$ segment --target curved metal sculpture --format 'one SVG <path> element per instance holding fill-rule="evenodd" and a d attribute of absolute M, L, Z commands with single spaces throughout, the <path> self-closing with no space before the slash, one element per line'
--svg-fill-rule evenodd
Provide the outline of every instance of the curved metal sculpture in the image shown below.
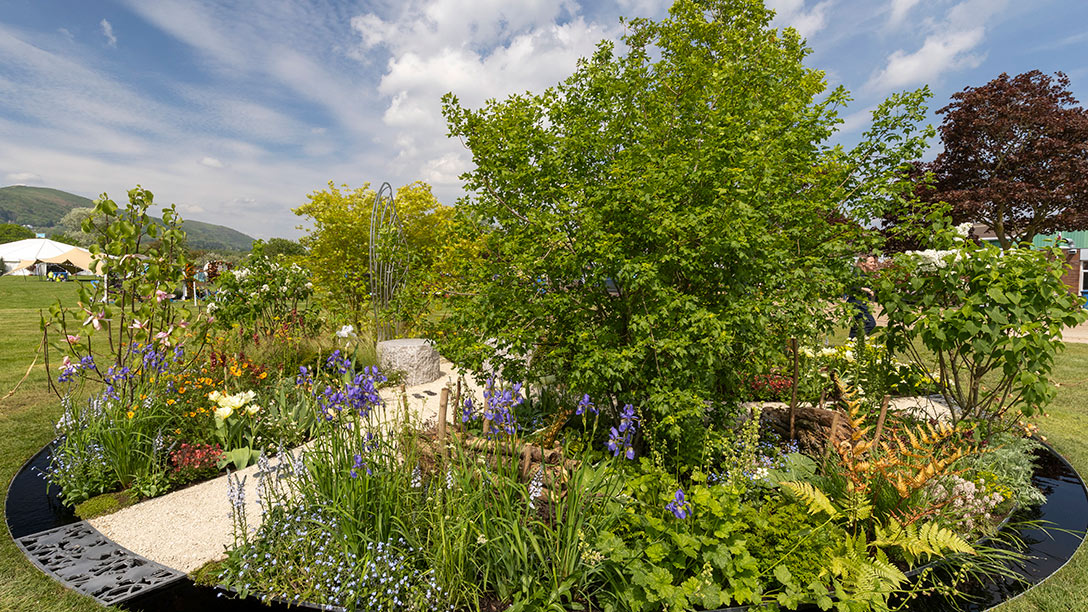
<path fill-rule="evenodd" d="M 374 318 L 376 341 L 382 341 L 395 337 L 399 332 L 399 322 L 389 320 L 386 312 L 390 303 L 404 281 L 408 270 L 408 262 L 402 224 L 397 213 L 391 186 L 385 181 L 375 196 L 371 217 L 369 247 L 370 289 Z"/>

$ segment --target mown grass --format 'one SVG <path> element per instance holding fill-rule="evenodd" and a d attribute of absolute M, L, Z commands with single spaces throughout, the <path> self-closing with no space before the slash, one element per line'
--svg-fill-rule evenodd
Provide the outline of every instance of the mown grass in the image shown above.
<path fill-rule="evenodd" d="M 0 397 L 5 396 L 25 374 L 39 344 L 38 310 L 47 307 L 58 298 L 71 305 L 75 301 L 76 283 L 49 283 L 31 279 L 4 277 L 0 279 Z M 37 364 L 15 394 L 0 401 L 0 505 L 5 501 L 7 484 L 25 461 L 50 440 L 60 411 L 56 397 L 47 392 L 44 366 L 39 355 Z M 1060 385 L 1057 399 L 1040 423 L 1050 442 L 1084 475 L 1088 472 L 1088 345 L 1070 344 L 1058 359 L 1056 377 Z M 0 612 L 51 610 L 80 612 L 105 609 L 94 602 L 65 589 L 30 564 L 8 536 L 0 539 Z M 1040 586 L 998 608 L 1000 612 L 1056 612 L 1088 609 L 1088 552 L 1082 547 L 1067 566 Z"/>
<path fill-rule="evenodd" d="M 52 283 L 31 279 L 0 276 L 0 398 L 4 398 L 24 376 L 37 353 L 37 362 L 27 378 L 13 395 L 0 401 L 0 508 L 6 502 L 7 486 L 24 462 L 52 438 L 54 425 L 60 414 L 58 399 L 47 390 L 44 364 L 37 350 L 40 344 L 39 309 L 45 309 L 58 298 L 67 303 L 75 303 L 76 283 Z M 0 611 L 25 611 L 58 610 L 79 612 L 105 609 L 90 599 L 68 590 L 29 563 L 7 533 L 5 521 L 4 536 L 0 538 Z"/>

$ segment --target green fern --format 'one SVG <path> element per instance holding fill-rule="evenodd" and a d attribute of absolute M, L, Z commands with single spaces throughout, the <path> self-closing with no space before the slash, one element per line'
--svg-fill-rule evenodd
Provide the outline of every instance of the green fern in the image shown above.
<path fill-rule="evenodd" d="M 893 519 L 885 526 L 876 526 L 876 537 L 871 544 L 877 547 L 899 547 L 908 561 L 913 562 L 923 556 L 940 556 L 951 553 L 975 554 L 974 549 L 961 537 L 951 530 L 943 527 L 934 522 L 927 522 L 919 526 L 915 524 L 904 525 Z"/>
<path fill-rule="evenodd" d="M 801 500 L 807 506 L 809 513 L 814 515 L 822 512 L 833 518 L 839 515 L 839 511 L 833 506 L 829 498 L 820 490 L 809 483 L 801 482 L 782 482 L 781 485 L 793 495 Z"/>

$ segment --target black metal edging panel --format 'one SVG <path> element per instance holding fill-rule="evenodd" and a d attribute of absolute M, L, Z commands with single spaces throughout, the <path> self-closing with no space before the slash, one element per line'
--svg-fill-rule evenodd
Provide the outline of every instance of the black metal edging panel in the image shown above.
<path fill-rule="evenodd" d="M 84 521 L 19 538 L 15 541 L 30 561 L 40 569 L 69 588 L 95 599 L 105 605 L 118 604 L 149 591 L 186 578 L 185 574 L 149 560 L 122 547 L 106 537 Z"/>

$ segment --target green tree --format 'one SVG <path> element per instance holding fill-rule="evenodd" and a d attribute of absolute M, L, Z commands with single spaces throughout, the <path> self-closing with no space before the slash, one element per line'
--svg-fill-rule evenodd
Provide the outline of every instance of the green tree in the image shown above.
<path fill-rule="evenodd" d="M 60 229 L 68 240 L 70 244 L 81 246 L 87 246 L 91 244 L 95 241 L 95 236 L 82 230 L 84 220 L 95 214 L 95 208 L 89 207 L 77 207 L 72 209 L 63 216 L 59 223 Z"/>
<path fill-rule="evenodd" d="M 928 90 L 894 96 L 874 113 L 874 124 L 861 143 L 849 151 L 825 144 L 839 121 L 835 110 L 848 99 L 842 88 L 826 92 L 823 73 L 803 66 L 808 51 L 794 29 L 778 32 L 768 27 L 772 15 L 759 1 L 677 1 L 661 23 L 638 19 L 626 22 L 625 55 L 605 41 L 566 81 L 540 94 L 516 95 L 470 111 L 448 93 L 443 105 L 450 129 L 472 151 L 475 168 L 464 176 L 469 194 L 458 205 L 459 227 L 480 237 L 483 251 L 463 271 L 469 285 L 437 332 L 446 355 L 468 366 L 499 362 L 510 376 L 553 375 L 576 390 L 639 405 L 654 445 L 690 460 L 708 427 L 708 402 L 734 398 L 746 371 L 781 357 L 789 337 L 809 337 L 832 324 L 827 305 L 840 299 L 856 253 L 875 247 L 871 223 L 889 204 L 908 197 L 907 162 L 923 152 L 927 133 L 916 130 Z"/>
<path fill-rule="evenodd" d="M 269 239 L 264 246 L 264 253 L 269 256 L 283 255 L 290 256 L 301 256 L 306 254 L 306 248 L 298 242 L 283 238 L 274 237 Z"/>
<path fill-rule="evenodd" d="M 31 230 L 23 226 L 11 223 L 0 224 L 0 244 L 31 238 L 35 238 L 35 233 Z"/>
<path fill-rule="evenodd" d="M 327 190 L 316 191 L 308 196 L 308 202 L 293 210 L 295 214 L 307 218 L 310 223 L 309 233 L 300 239 L 300 244 L 307 249 L 306 264 L 312 274 L 315 292 L 328 307 L 346 314 L 358 326 L 366 317 L 366 309 L 369 303 L 369 229 L 371 210 L 375 193 L 368 182 L 353 190 L 345 184 L 338 187 L 330 180 Z"/>
<path fill-rule="evenodd" d="M 307 235 L 300 239 L 300 243 L 307 251 L 304 259 L 313 276 L 315 291 L 330 307 L 345 310 L 350 319 L 358 325 L 369 318 L 370 301 L 369 248 L 370 225 L 375 193 L 368 182 L 353 190 L 346 185 L 339 187 L 330 182 L 328 189 L 311 194 L 307 203 L 294 210 L 297 215 L 307 217 L 312 224 Z M 412 317 L 421 315 L 429 306 L 428 289 L 439 275 L 435 268 L 445 251 L 453 210 L 439 203 L 428 184 L 418 181 L 398 188 L 394 197 L 403 233 L 409 275 L 391 316 Z"/>

